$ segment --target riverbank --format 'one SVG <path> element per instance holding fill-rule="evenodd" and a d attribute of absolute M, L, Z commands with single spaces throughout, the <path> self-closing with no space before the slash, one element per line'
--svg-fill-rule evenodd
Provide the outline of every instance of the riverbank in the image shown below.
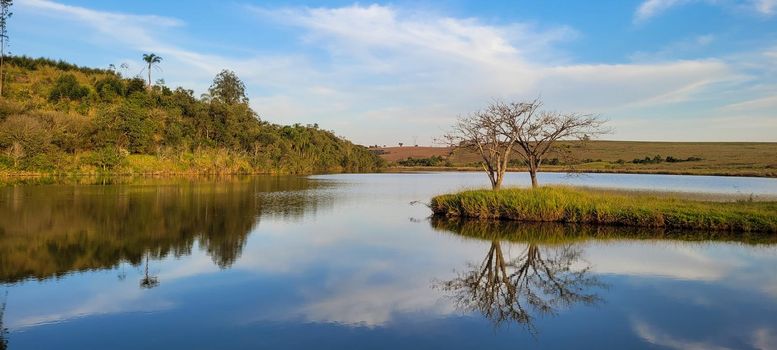
<path fill-rule="evenodd" d="M 777 202 L 736 201 L 726 202 L 713 202 L 682 199 L 669 196 L 642 194 L 629 195 L 595 190 L 564 187 L 543 187 L 532 190 L 519 188 L 498 191 L 484 190 L 473 190 L 433 197 L 430 206 L 436 216 L 540 222 L 578 223 L 680 229 L 711 230 L 734 232 L 764 232 L 777 233 Z"/>
<path fill-rule="evenodd" d="M 181 152 L 174 154 L 151 155 L 139 154 L 123 155 L 108 167 L 93 160 L 95 155 L 87 153 L 71 155 L 61 155 L 49 166 L 27 169 L 17 169 L 0 163 L 0 183 L 10 179 L 36 177 L 122 176 L 193 176 L 202 175 L 206 176 L 219 175 L 304 175 L 320 173 L 363 172 L 375 172 L 381 170 L 381 163 L 353 162 L 346 167 L 339 164 L 322 164 L 318 162 L 285 162 L 254 158 L 245 154 L 216 149 L 193 152 Z"/>

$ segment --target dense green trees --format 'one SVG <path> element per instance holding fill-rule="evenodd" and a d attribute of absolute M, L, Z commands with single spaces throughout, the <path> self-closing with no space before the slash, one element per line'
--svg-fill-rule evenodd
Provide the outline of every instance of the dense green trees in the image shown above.
<path fill-rule="evenodd" d="M 234 72 L 229 70 L 222 70 L 215 78 L 209 89 L 209 94 L 211 98 L 217 99 L 225 103 L 229 104 L 248 103 L 248 99 L 246 96 L 244 83 L 240 80 Z"/>
<path fill-rule="evenodd" d="M 261 121 L 258 115 L 249 107 L 244 85 L 233 72 L 224 70 L 215 78 L 207 96 L 197 99 L 192 90 L 157 85 L 148 90 L 142 78 L 125 79 L 113 71 L 78 67 L 59 61 L 11 56 L 7 61 L 9 80 L 6 97 L 0 100 L 0 172 L 35 171 L 82 172 L 112 171 L 117 172 L 134 172 L 305 173 L 335 171 L 373 171 L 382 166 L 382 161 L 362 147 L 336 137 L 333 133 L 314 126 L 280 126 Z"/>

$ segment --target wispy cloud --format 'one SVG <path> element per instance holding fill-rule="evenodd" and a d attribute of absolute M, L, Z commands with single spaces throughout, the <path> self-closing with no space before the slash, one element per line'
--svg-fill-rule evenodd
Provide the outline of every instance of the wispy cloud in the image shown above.
<path fill-rule="evenodd" d="M 655 16 L 673 7 L 689 3 L 695 0 L 646 0 L 640 4 L 635 13 L 635 21 L 643 21 Z"/>
<path fill-rule="evenodd" d="M 634 330 L 638 336 L 647 342 L 652 344 L 671 349 L 686 350 L 726 350 L 731 348 L 716 345 L 716 344 L 703 341 L 691 340 L 681 338 L 673 336 L 663 331 L 658 329 L 647 323 L 642 321 L 637 320 L 632 322 Z"/>
<path fill-rule="evenodd" d="M 276 8 L 246 6 L 237 8 L 255 16 L 257 25 L 284 29 L 295 43 L 293 48 L 238 56 L 186 46 L 186 23 L 176 18 L 101 11 L 44 0 L 26 0 L 19 3 L 27 10 L 68 23 L 90 28 L 101 40 L 122 48 L 161 54 L 165 58 L 164 77 L 168 83 L 183 85 L 203 93 L 213 76 L 223 68 L 235 70 L 248 86 L 253 107 L 267 120 L 282 123 L 318 123 L 360 143 L 394 144 L 411 134 L 427 141 L 439 135 L 455 116 L 479 108 L 492 98 L 532 98 L 541 95 L 552 108 L 600 113 L 618 123 L 625 117 L 645 115 L 659 107 L 716 98 L 722 84 L 741 82 L 744 76 L 724 59 L 677 60 L 667 51 L 658 59 L 647 59 L 632 63 L 579 63 L 562 47 L 581 36 L 575 29 L 563 25 L 551 26 L 527 22 L 489 23 L 476 18 L 460 18 L 442 14 L 381 5 L 355 5 L 331 8 L 288 7 Z M 651 16 L 683 1 L 656 3 L 645 8 L 645 13 Z M 715 40 L 709 35 L 695 38 L 685 46 L 704 46 Z M 743 102 L 724 100 L 720 105 Z"/>
<path fill-rule="evenodd" d="M 771 16 L 775 14 L 777 9 L 777 0 L 749 0 L 739 1 L 733 0 L 729 1 L 725 0 L 644 0 L 637 8 L 634 14 L 634 21 L 638 23 L 643 22 L 649 19 L 676 7 L 693 3 L 702 3 L 714 6 L 720 6 L 736 10 L 742 10 L 765 16 Z"/>
<path fill-rule="evenodd" d="M 774 15 L 777 11 L 777 0 L 754 0 L 755 9 L 760 13 L 766 15 Z"/>

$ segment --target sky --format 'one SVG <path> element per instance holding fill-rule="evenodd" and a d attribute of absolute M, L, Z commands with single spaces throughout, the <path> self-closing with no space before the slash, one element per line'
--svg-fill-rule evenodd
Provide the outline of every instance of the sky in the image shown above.
<path fill-rule="evenodd" d="M 496 99 L 514 101 L 541 98 L 547 110 L 596 114 L 607 120 L 613 132 L 604 139 L 674 141 L 777 141 L 777 0 L 648 0 L 574 1 L 553 0 L 352 2 L 348 1 L 184 1 L 118 0 L 84 1 L 15 0 L 9 30 L 11 54 L 53 58 L 93 67 L 130 65 L 122 74 L 131 78 L 142 70 L 141 54 L 153 51 L 164 59 L 154 79 L 162 78 L 169 87 L 182 86 L 203 94 L 221 69 L 232 69 L 246 83 L 251 105 L 263 120 L 283 124 L 316 124 L 364 145 L 432 144 L 461 116 L 476 111 Z"/>

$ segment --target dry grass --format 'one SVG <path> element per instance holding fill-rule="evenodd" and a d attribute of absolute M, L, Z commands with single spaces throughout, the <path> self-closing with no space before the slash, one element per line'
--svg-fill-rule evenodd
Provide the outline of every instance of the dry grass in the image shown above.
<path fill-rule="evenodd" d="M 645 142 L 623 141 L 591 141 L 582 149 L 578 143 L 567 143 L 572 146 L 575 159 L 601 160 L 576 165 L 573 171 L 620 173 L 650 173 L 673 174 L 718 175 L 777 177 L 777 143 L 717 142 Z M 380 156 L 391 162 L 411 157 L 416 158 L 425 158 L 433 156 L 449 156 L 451 149 L 444 147 L 392 147 L 383 149 L 386 153 Z M 458 170 L 466 169 L 471 170 L 475 168 L 471 165 L 481 160 L 477 154 L 464 151 L 455 151 L 449 158 Z M 689 157 L 698 157 L 704 160 L 690 162 L 647 164 L 631 164 L 632 159 L 650 157 L 655 155 L 668 156 L 685 159 Z M 542 171 L 569 171 L 569 167 L 543 165 Z M 616 163 L 623 159 L 623 164 Z M 521 167 L 512 170 L 523 170 Z"/>

